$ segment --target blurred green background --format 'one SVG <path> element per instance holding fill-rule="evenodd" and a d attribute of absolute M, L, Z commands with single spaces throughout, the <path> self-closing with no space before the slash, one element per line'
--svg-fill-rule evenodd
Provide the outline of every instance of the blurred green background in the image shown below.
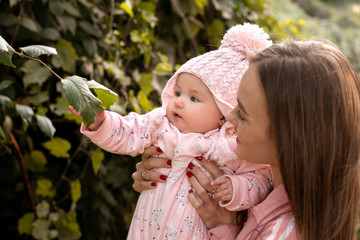
<path fill-rule="evenodd" d="M 165 83 L 178 67 L 188 59 L 207 51 L 217 49 L 225 31 L 233 25 L 248 22 L 260 24 L 276 43 L 292 39 L 327 39 L 338 45 L 359 72 L 360 68 L 360 2 L 353 0 L 160 0 L 105 1 L 95 0 L 0 0 L 0 35 L 16 50 L 20 52 L 19 47 L 38 44 L 56 47 L 59 56 L 44 56 L 40 59 L 62 77 L 76 75 L 95 80 L 119 94 L 118 102 L 110 108 L 122 114 L 132 111 L 144 113 L 160 105 L 160 93 Z M 59 80 L 38 63 L 14 55 L 11 59 L 16 68 L 0 64 L 0 219 L 0 239 L 125 239 L 138 195 L 132 188 L 131 175 L 139 158 L 109 154 L 99 149 L 79 133 L 79 123 L 70 112 Z"/>

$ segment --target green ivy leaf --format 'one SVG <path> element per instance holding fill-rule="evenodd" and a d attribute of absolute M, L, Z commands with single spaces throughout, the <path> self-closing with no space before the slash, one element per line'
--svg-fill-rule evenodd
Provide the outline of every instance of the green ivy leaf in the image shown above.
<path fill-rule="evenodd" d="M 48 216 L 50 210 L 50 206 L 48 202 L 44 200 L 43 201 L 36 205 L 36 213 L 37 217 L 42 218 L 46 217 L 47 216 Z"/>
<path fill-rule="evenodd" d="M 79 179 L 74 180 L 76 181 L 72 181 L 70 185 L 71 189 L 71 198 L 74 203 L 76 203 L 81 197 L 81 184 L 79 180 Z"/>
<path fill-rule="evenodd" d="M 137 99 L 140 105 L 144 110 L 146 112 L 148 112 L 152 110 L 152 108 L 151 103 L 147 97 L 147 96 L 143 91 L 139 91 L 137 97 Z"/>
<path fill-rule="evenodd" d="M 53 125 L 50 119 L 44 116 L 43 116 L 36 114 L 35 116 L 37 120 L 38 125 L 41 131 L 51 138 L 53 138 L 54 134 L 56 130 Z"/>
<path fill-rule="evenodd" d="M 34 229 L 33 227 L 32 235 L 35 239 L 42 240 L 48 240 L 48 235 L 49 231 L 50 223 L 48 220 L 39 218 L 33 223 Z"/>
<path fill-rule="evenodd" d="M 122 9 L 133 18 L 134 16 L 134 14 L 131 8 L 131 4 L 126 4 L 128 3 L 124 2 L 120 4 L 120 8 Z"/>
<path fill-rule="evenodd" d="M 51 72 L 47 69 L 43 67 L 40 63 L 31 60 L 27 60 L 20 69 L 20 70 L 24 72 L 25 74 L 23 78 L 24 87 L 27 87 L 32 84 L 39 84 L 40 86 L 51 76 Z"/>
<path fill-rule="evenodd" d="M 9 97 L 2 95 L 0 95 L 0 105 L 6 106 L 6 107 L 10 106 L 11 100 Z"/>
<path fill-rule="evenodd" d="M 28 96 L 28 99 L 31 104 L 36 105 L 42 105 L 40 104 L 48 101 L 49 101 L 49 96 L 48 92 L 38 92 L 36 95 Z"/>
<path fill-rule="evenodd" d="M 37 22 L 30 18 L 25 16 L 26 17 L 22 17 L 20 21 L 20 25 L 28 30 L 33 31 L 31 32 L 39 33 L 41 29 L 41 27 Z"/>
<path fill-rule="evenodd" d="M 95 175 L 97 175 L 99 169 L 101 164 L 104 159 L 104 153 L 100 148 L 96 148 L 96 149 L 92 155 L 91 158 L 93 170 Z"/>
<path fill-rule="evenodd" d="M 98 38 L 101 36 L 101 32 L 88 22 L 86 21 L 80 21 L 79 23 L 79 27 L 84 30 L 87 34 L 94 36 Z"/>
<path fill-rule="evenodd" d="M 31 107 L 25 105 L 17 104 L 15 106 L 18 113 L 26 124 L 29 124 L 32 120 L 32 116 L 33 118 L 34 113 Z"/>
<path fill-rule="evenodd" d="M 1 35 L 0 38 L 0 51 L 9 52 L 15 52 L 15 51 L 6 41 Z"/>
<path fill-rule="evenodd" d="M 14 14 L 6 12 L 4 12 L 0 14 L 0 24 L 4 26 L 11 26 L 16 24 L 17 22 L 17 18 Z"/>
<path fill-rule="evenodd" d="M 59 215 L 59 219 L 55 224 L 56 228 L 58 231 L 58 239 L 61 240 L 76 240 L 80 238 L 81 238 L 81 231 L 76 219 L 76 212 L 72 211 L 67 214 L 61 209 L 58 210 Z"/>
<path fill-rule="evenodd" d="M 35 193 L 40 196 L 46 197 L 50 197 L 50 198 L 54 197 L 55 193 L 52 189 L 52 182 L 50 180 L 46 179 L 40 179 L 38 180 L 37 181 L 37 186 L 36 191 Z"/>
<path fill-rule="evenodd" d="M 33 213 L 25 213 L 18 221 L 18 231 L 20 235 L 22 234 L 26 234 L 30 235 L 32 233 L 33 229 L 33 221 L 35 217 Z"/>
<path fill-rule="evenodd" d="M 59 116 L 61 116 L 65 114 L 70 112 L 68 107 L 69 105 L 69 103 L 66 98 L 61 97 L 57 97 L 56 100 L 56 104 L 50 104 L 50 110 L 54 113 Z"/>
<path fill-rule="evenodd" d="M 33 150 L 30 154 L 25 154 L 24 156 L 24 160 L 26 168 L 31 171 L 36 172 L 42 172 L 46 170 L 45 165 L 47 164 L 47 160 L 45 156 L 42 151 L 37 150 Z"/>
<path fill-rule="evenodd" d="M 54 41 L 58 41 L 61 37 L 61 36 L 58 30 L 54 28 L 48 27 L 46 28 L 44 28 L 41 32 L 41 36 L 44 38 Z"/>
<path fill-rule="evenodd" d="M 7 88 L 14 83 L 12 82 L 14 81 L 9 80 L 5 80 L 1 82 L 0 83 L 0 90 L 3 90 Z"/>
<path fill-rule="evenodd" d="M 66 140 L 62 138 L 58 137 L 55 137 L 50 140 L 44 143 L 43 144 L 44 147 L 50 151 L 50 153 L 56 157 L 59 157 L 66 158 L 69 156 L 68 151 L 70 150 L 71 146 L 71 144 Z"/>
<path fill-rule="evenodd" d="M 71 106 L 73 106 L 75 110 L 79 113 L 82 118 L 84 123 L 87 127 L 95 121 L 96 114 L 104 109 L 101 106 L 101 101 L 92 94 L 89 88 L 87 79 L 76 76 L 72 76 L 67 78 L 66 78 L 61 81 L 63 86 L 65 95 Z"/>
<path fill-rule="evenodd" d="M 21 47 L 19 48 L 27 55 L 36 58 L 42 55 L 57 55 L 57 52 L 55 48 L 42 45 L 29 45 L 31 46 Z"/>
<path fill-rule="evenodd" d="M 72 69 L 75 62 L 78 58 L 76 51 L 71 42 L 69 42 L 64 39 L 60 39 L 56 46 L 56 48 L 58 52 L 59 57 L 54 56 L 52 59 L 52 63 L 55 67 L 60 68 L 60 67 L 64 70 L 68 72 L 70 72 Z"/>
<path fill-rule="evenodd" d="M 3 64 L 12 67 L 16 67 L 13 64 L 11 60 L 12 58 L 13 52 L 15 52 L 15 51 L 0 35 L 0 64 Z"/>
<path fill-rule="evenodd" d="M 116 102 L 118 95 L 114 92 L 106 87 L 93 80 L 87 82 L 89 87 L 89 88 L 93 89 L 96 94 L 97 98 L 102 102 L 102 106 L 107 109 L 108 108 Z"/>

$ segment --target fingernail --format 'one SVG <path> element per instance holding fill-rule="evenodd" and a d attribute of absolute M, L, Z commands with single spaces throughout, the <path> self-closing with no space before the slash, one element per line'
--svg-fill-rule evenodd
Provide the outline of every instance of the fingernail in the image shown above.
<path fill-rule="evenodd" d="M 167 176 L 165 175 L 160 175 L 160 179 L 165 180 L 167 179 Z"/>
<path fill-rule="evenodd" d="M 198 160 L 198 161 L 202 161 L 203 159 L 203 157 L 202 156 L 198 156 L 194 158 Z"/>
<path fill-rule="evenodd" d="M 187 177 L 190 178 L 194 175 L 190 172 L 186 172 Z"/>
<path fill-rule="evenodd" d="M 171 160 L 168 160 L 167 163 L 169 166 L 172 166 Z"/>
<path fill-rule="evenodd" d="M 156 151 L 157 149 L 157 152 L 161 153 L 164 152 L 160 149 L 162 148 L 157 147 Z"/>
<path fill-rule="evenodd" d="M 151 186 L 157 186 L 157 182 L 153 182 L 152 181 Z"/>
<path fill-rule="evenodd" d="M 191 189 L 187 192 L 189 192 L 189 194 L 193 193 L 193 190 Z"/>
<path fill-rule="evenodd" d="M 192 170 L 194 168 L 194 164 L 190 163 L 189 162 L 188 168 Z"/>

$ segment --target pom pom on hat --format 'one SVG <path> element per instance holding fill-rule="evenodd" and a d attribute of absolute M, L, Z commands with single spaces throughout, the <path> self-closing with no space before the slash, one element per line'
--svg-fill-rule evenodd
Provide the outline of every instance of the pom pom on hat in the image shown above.
<path fill-rule="evenodd" d="M 270 46 L 273 43 L 269 40 L 269 35 L 261 28 L 257 25 L 248 23 L 242 25 L 238 25 L 234 26 L 227 31 L 222 40 L 221 43 L 220 49 L 225 48 L 230 48 L 234 51 L 244 54 L 247 57 L 254 55 L 260 51 Z"/>

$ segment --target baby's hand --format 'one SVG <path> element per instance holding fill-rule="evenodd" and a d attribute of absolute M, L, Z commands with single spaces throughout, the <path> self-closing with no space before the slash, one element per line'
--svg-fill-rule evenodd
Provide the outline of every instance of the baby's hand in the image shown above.
<path fill-rule="evenodd" d="M 89 126 L 88 130 L 93 131 L 97 130 L 100 127 L 104 120 L 106 115 L 105 111 L 101 111 L 97 113 L 95 120 L 95 122 Z M 82 118 L 78 112 L 70 105 L 69 106 L 69 110 L 75 115 L 82 121 Z"/>
<path fill-rule="evenodd" d="M 228 177 L 222 177 L 215 179 L 211 184 L 216 191 L 215 191 L 213 195 L 212 195 L 214 199 L 217 199 L 223 202 L 227 202 L 231 200 L 233 195 L 233 189 L 231 181 Z"/>

